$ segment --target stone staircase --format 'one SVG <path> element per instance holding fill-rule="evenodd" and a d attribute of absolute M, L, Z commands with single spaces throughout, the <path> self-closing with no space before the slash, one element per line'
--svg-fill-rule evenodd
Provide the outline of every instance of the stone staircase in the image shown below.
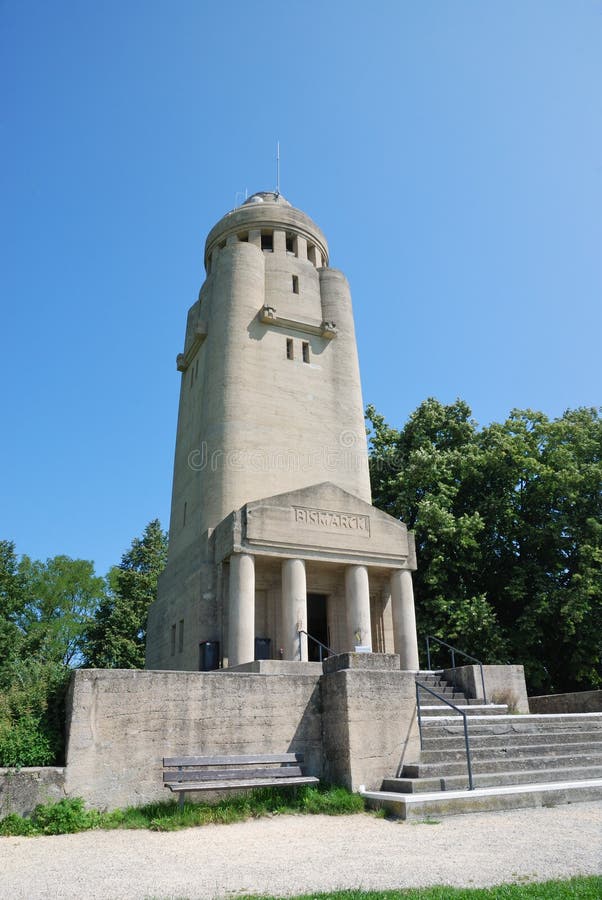
<path fill-rule="evenodd" d="M 421 692 L 423 747 L 418 764 L 404 765 L 398 776 L 384 779 L 381 790 L 362 792 L 371 806 L 385 808 L 403 819 L 538 806 L 602 799 L 602 713 L 539 715 L 509 714 L 506 705 L 480 703 L 456 692 L 435 673 L 419 673 L 418 679 L 458 706 L 470 717 L 468 722 L 474 790 L 469 790 L 464 736 L 463 717 L 427 692 Z"/>

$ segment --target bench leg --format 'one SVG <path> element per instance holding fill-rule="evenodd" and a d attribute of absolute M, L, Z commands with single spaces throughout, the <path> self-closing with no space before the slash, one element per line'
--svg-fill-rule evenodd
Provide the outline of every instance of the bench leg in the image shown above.
<path fill-rule="evenodd" d="M 179 793 L 178 804 L 180 810 L 182 810 L 184 806 L 185 794 L 184 790 L 183 791 Z"/>

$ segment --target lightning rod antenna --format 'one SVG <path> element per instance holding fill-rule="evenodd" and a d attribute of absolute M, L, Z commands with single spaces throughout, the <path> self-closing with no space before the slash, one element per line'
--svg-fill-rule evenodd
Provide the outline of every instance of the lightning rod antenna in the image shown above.
<path fill-rule="evenodd" d="M 276 157 L 277 167 L 277 179 L 276 196 L 280 196 L 280 152 L 279 141 L 277 141 L 277 153 Z"/>

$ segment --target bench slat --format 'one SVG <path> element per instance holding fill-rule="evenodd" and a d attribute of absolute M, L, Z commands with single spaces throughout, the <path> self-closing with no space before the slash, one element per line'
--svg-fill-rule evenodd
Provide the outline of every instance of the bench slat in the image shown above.
<path fill-rule="evenodd" d="M 171 771 L 163 773 L 163 782 L 174 782 L 211 781 L 229 779 L 283 779 L 289 777 L 303 777 L 303 772 L 299 766 L 288 766 L 274 769 L 267 768 L 255 769 L 232 769 L 224 767 L 218 769 Z"/>
<path fill-rule="evenodd" d="M 319 779 L 312 776 L 306 776 L 274 780 L 269 779 L 237 780 L 227 780 L 215 782 L 196 782 L 166 783 L 164 786 L 168 788 L 173 792 L 182 792 L 208 790 L 219 790 L 273 786 L 278 787 L 285 784 L 294 785 L 315 784 L 319 784 Z"/>
<path fill-rule="evenodd" d="M 285 753 L 283 754 L 247 755 L 231 756 L 217 756 L 177 757 L 163 758 L 163 766 L 167 767 L 182 766 L 232 766 L 271 763 L 286 763 L 303 762 L 303 753 Z"/>

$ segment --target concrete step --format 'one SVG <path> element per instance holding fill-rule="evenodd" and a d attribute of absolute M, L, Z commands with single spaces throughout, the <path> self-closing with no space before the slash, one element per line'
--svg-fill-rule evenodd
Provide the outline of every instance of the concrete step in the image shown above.
<path fill-rule="evenodd" d="M 456 706 L 470 716 L 494 716 L 507 714 L 507 706 L 502 704 L 495 704 L 463 703 Z M 427 705 L 421 705 L 421 717 L 423 724 L 425 719 L 448 717 L 453 716 L 454 720 L 462 722 L 462 717 L 445 704 L 430 703 Z"/>
<path fill-rule="evenodd" d="M 497 715 L 493 718 L 481 715 L 476 710 L 471 715 L 470 734 L 515 732 L 528 733 L 549 733 L 555 731 L 583 731 L 602 730 L 602 713 L 556 714 Z M 461 716 L 451 712 L 447 717 L 430 715 L 422 717 L 423 735 L 463 734 L 463 722 Z"/>
<path fill-rule="evenodd" d="M 384 808 L 394 815 L 404 819 L 415 819 L 489 811 L 558 805 L 566 803 L 584 802 L 602 799 L 602 779 L 590 779 L 581 781 L 569 780 L 562 782 L 484 787 L 473 790 L 445 791 L 406 794 L 384 791 L 360 791 L 371 808 Z"/>
<path fill-rule="evenodd" d="M 433 690 L 436 690 L 437 695 L 449 698 L 457 697 L 466 699 L 464 693 L 460 691 L 455 691 L 449 686 L 444 687 L 438 686 L 433 686 Z M 430 692 L 422 690 L 420 693 L 421 704 L 429 702 L 436 699 Z"/>
<path fill-rule="evenodd" d="M 602 779 L 602 765 L 596 766 L 573 767 L 568 771 L 564 769 L 545 769 L 537 771 L 530 770 L 520 771 L 513 770 L 496 773 L 473 773 L 473 780 L 476 787 L 500 786 L 518 784 L 548 783 L 562 781 L 566 781 L 568 776 L 574 781 L 581 780 Z M 466 768 L 464 774 L 443 777 L 403 778 L 390 778 L 383 781 L 381 790 L 398 793 L 420 793 L 444 790 L 460 790 L 466 788 L 468 783 Z"/>
<path fill-rule="evenodd" d="M 475 734 L 469 727 L 469 735 L 471 747 L 476 750 L 481 748 L 490 747 L 510 748 L 516 746 L 546 747 L 564 744 L 569 745 L 587 743 L 594 745 L 602 744 L 602 730 L 580 731 L 563 731 L 519 732 L 513 731 L 493 733 L 488 732 Z M 431 735 L 430 730 L 423 735 L 423 752 L 430 751 L 440 751 L 450 752 L 457 749 L 463 750 L 465 745 L 463 727 L 461 734 L 447 734 L 440 736 Z"/>
<path fill-rule="evenodd" d="M 580 767 L 591 765 L 602 765 L 602 751 L 595 753 L 586 753 L 578 755 L 571 753 L 567 755 L 535 755 L 518 757 L 508 754 L 503 758 L 497 758 L 472 759 L 472 768 L 474 773 L 494 773 L 512 770 L 530 770 L 537 771 L 549 768 L 563 768 L 569 770 L 574 764 Z M 433 777 L 446 777 L 450 775 L 460 775 L 466 773 L 466 757 L 451 762 L 423 763 L 404 765 L 402 769 L 402 777 L 410 778 Z"/>
<path fill-rule="evenodd" d="M 507 759 L 517 760 L 524 757 L 536 756 L 541 759 L 550 756 L 579 756 L 591 754 L 602 754 L 602 741 L 594 742 L 585 741 L 573 742 L 535 744 L 529 743 L 508 742 L 498 739 L 498 743 L 484 746 L 476 745 L 475 741 L 470 741 L 471 757 L 473 763 L 488 759 L 493 760 Z M 421 764 L 428 764 L 432 765 L 465 759 L 465 746 L 436 749 L 423 749 L 420 756 Z"/>

